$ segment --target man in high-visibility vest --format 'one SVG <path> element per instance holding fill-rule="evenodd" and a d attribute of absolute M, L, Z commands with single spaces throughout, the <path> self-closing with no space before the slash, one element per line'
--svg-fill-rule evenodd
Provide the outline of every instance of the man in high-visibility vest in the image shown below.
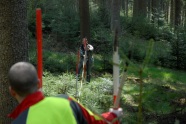
<path fill-rule="evenodd" d="M 110 109 L 110 111 L 106 113 L 104 113 L 100 116 L 93 113 L 84 107 L 80 104 L 72 97 L 65 95 L 60 95 L 53 97 L 45 97 L 39 88 L 39 81 L 35 67 L 31 64 L 27 62 L 18 62 L 13 65 L 10 69 L 8 74 L 9 84 L 10 84 L 9 89 L 11 94 L 19 103 L 19 104 L 15 109 L 9 116 L 10 117 L 14 119 L 12 123 L 13 124 L 106 124 L 115 120 L 122 115 L 122 110 L 121 108 L 116 110 Z M 119 122 L 117 121 L 113 124 L 118 124 Z"/>

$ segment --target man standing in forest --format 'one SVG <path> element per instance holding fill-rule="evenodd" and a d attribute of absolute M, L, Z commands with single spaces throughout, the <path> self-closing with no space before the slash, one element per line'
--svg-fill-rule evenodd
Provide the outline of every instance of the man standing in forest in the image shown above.
<path fill-rule="evenodd" d="M 44 97 L 43 93 L 39 90 L 38 91 L 39 85 L 39 79 L 37 75 L 37 71 L 33 65 L 27 62 L 18 62 L 11 67 L 8 74 L 9 82 L 10 85 L 9 88 L 11 94 L 19 103 L 19 104 L 16 108 L 9 116 L 10 117 L 14 119 L 13 123 L 11 124 L 105 124 L 110 123 L 114 121 L 114 123 L 112 124 L 119 124 L 118 120 L 116 119 L 121 116 L 122 116 L 123 112 L 121 108 L 117 109 L 112 109 L 108 110 L 111 112 L 104 113 L 100 116 L 93 113 L 89 110 L 84 107 L 80 104 L 72 97 L 65 95 L 60 95 L 53 97 Z"/>
<path fill-rule="evenodd" d="M 78 77 L 80 80 L 82 70 L 83 71 L 87 71 L 83 73 L 86 73 L 86 81 L 89 82 L 90 82 L 91 74 L 90 75 L 91 67 L 93 62 L 93 58 L 92 53 L 93 49 L 94 49 L 92 45 L 88 44 L 88 40 L 85 38 L 83 38 L 81 45 L 79 49 L 80 53 L 80 61 L 78 67 Z M 84 69 L 83 67 L 83 63 L 84 64 L 86 65 Z"/>

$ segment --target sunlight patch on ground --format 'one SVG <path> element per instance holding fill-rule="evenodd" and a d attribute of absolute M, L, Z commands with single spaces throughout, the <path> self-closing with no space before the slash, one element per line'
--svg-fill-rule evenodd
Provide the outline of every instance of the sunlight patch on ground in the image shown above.
<path fill-rule="evenodd" d="M 125 94 L 124 97 L 125 98 L 127 103 L 128 103 L 132 106 L 136 106 L 137 107 L 139 105 L 135 103 L 134 100 L 133 96 L 128 94 Z"/>
<path fill-rule="evenodd" d="M 172 78 L 172 74 L 170 73 L 163 73 L 164 80 L 171 80 Z"/>

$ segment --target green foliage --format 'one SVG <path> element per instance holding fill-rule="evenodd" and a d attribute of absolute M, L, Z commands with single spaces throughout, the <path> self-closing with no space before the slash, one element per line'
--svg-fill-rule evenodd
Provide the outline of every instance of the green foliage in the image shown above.
<path fill-rule="evenodd" d="M 121 19 L 121 23 L 123 27 L 121 31 L 126 32 L 125 35 L 122 36 L 122 40 L 120 41 L 125 41 L 126 43 L 121 43 L 122 51 L 124 51 L 125 55 L 128 55 L 129 50 L 130 51 L 132 52 L 132 59 L 137 60 L 135 61 L 139 62 L 143 61 L 145 50 L 143 48 L 147 46 L 146 42 L 150 39 L 153 39 L 155 42 L 152 56 L 151 63 L 157 65 L 170 68 L 185 69 L 185 56 L 186 58 L 185 51 L 185 42 L 186 40 L 185 35 L 185 31 L 184 27 L 178 27 L 174 33 L 170 26 L 163 22 L 165 21 L 162 15 L 160 13 L 159 17 L 158 15 L 154 16 L 154 20 L 153 24 L 150 24 L 149 21 L 140 18 L 136 18 L 122 17 Z M 142 41 L 140 42 L 137 41 Z"/>
<path fill-rule="evenodd" d="M 81 92 L 80 101 L 83 105 L 87 106 L 89 109 L 97 113 L 108 111 L 108 110 L 112 105 L 112 84 L 111 79 L 107 77 L 108 78 L 98 78 L 93 81 L 89 84 L 83 84 L 83 86 L 81 90 L 80 89 L 80 81 L 78 81 L 78 92 Z M 71 74 L 72 73 L 54 74 L 45 71 L 44 73 L 43 82 L 43 90 L 45 95 L 48 96 L 52 96 L 58 94 L 67 94 L 76 97 L 76 82 L 75 75 Z"/>
<path fill-rule="evenodd" d="M 112 72 L 112 63 L 109 58 L 107 59 L 108 58 L 103 58 L 105 57 L 97 54 L 95 54 L 94 57 L 94 63 L 93 67 L 92 72 L 97 74 L 98 73 Z"/>
<path fill-rule="evenodd" d="M 132 36 L 136 37 L 149 40 L 150 39 L 156 39 L 158 35 L 158 31 L 156 27 L 151 24 L 146 20 L 142 18 L 131 18 L 133 19 L 124 17 L 122 18 L 121 19 L 121 25 L 123 25 L 123 29 L 122 30 L 128 33 L 134 35 Z"/>
<path fill-rule="evenodd" d="M 138 39 L 140 38 L 132 37 L 131 39 L 131 35 L 126 35 L 122 37 L 120 41 L 120 46 L 119 50 L 121 51 L 119 51 L 121 56 L 123 57 L 125 54 L 128 58 L 130 55 L 130 59 L 134 61 L 141 62 L 143 62 L 144 58 L 146 54 L 146 49 L 148 46 L 148 42 L 147 42 L 144 40 Z"/>
<path fill-rule="evenodd" d="M 75 79 L 74 75 L 70 74 L 71 73 L 57 74 L 53 74 L 49 72 L 44 71 L 46 72 L 44 72 L 43 83 L 43 90 L 45 95 L 47 96 L 51 96 L 59 94 L 69 94 L 74 96 L 75 92 L 74 93 L 75 89 L 74 91 L 75 85 Z"/>
<path fill-rule="evenodd" d="M 172 47 L 171 56 L 172 54 L 171 60 L 170 58 L 172 68 L 183 69 L 185 70 L 186 68 L 186 59 L 185 61 L 186 55 L 186 38 L 185 33 L 186 35 L 186 30 L 182 28 L 178 29 L 177 29 L 174 40 L 171 40 L 171 49 Z"/>
<path fill-rule="evenodd" d="M 51 72 L 55 73 L 68 72 L 75 72 L 76 66 L 76 55 L 74 53 L 70 53 L 70 55 L 65 53 L 49 52 L 51 51 L 44 50 L 43 53 L 43 69 L 48 71 Z M 34 64 L 35 65 L 37 65 L 37 60 L 36 62 L 37 58 L 36 51 L 32 50 L 29 53 L 30 62 Z"/>
<path fill-rule="evenodd" d="M 138 62 L 142 62 L 145 55 L 145 51 L 144 47 L 146 47 L 147 43 L 145 43 L 151 39 L 155 41 L 153 53 L 151 63 L 160 66 L 172 68 L 183 69 L 183 71 L 186 67 L 185 57 L 186 59 L 185 44 L 186 39 L 185 31 L 184 27 L 178 27 L 175 31 L 166 23 L 164 14 L 160 9 L 153 13 L 153 20 L 150 20 L 142 18 L 138 18 L 122 16 L 120 17 L 121 21 L 121 35 L 120 45 L 127 55 L 131 48 L 132 54 L 132 59 Z M 77 50 L 77 45 L 80 40 L 79 24 L 80 25 L 78 2 L 74 0 L 67 0 L 69 1 L 61 0 L 54 0 L 52 1 L 48 0 L 44 0 L 36 1 L 30 0 L 32 1 L 28 1 L 28 25 L 30 33 L 30 37 L 35 37 L 35 10 L 37 7 L 42 9 L 43 28 L 44 46 L 48 50 L 60 52 L 67 52 L 71 51 L 73 52 Z M 113 41 L 110 29 L 110 14 L 107 5 L 102 1 L 90 1 L 90 17 L 91 39 L 90 43 L 95 47 L 95 54 L 101 54 L 103 61 L 104 65 L 110 65 L 110 60 L 112 53 L 112 43 Z M 105 70 L 111 70 L 104 66 Z M 129 48 L 124 46 L 128 44 Z M 129 12 L 131 11 L 129 8 Z"/>
<path fill-rule="evenodd" d="M 169 59 L 171 56 L 170 51 L 171 53 L 171 48 L 170 43 L 162 41 L 159 41 L 155 42 L 152 55 L 153 55 L 151 59 L 152 64 L 159 66 L 165 67 L 169 67 L 170 66 L 170 62 Z"/>
<path fill-rule="evenodd" d="M 121 32 L 119 40 L 119 50 L 121 58 L 130 63 L 130 67 L 128 69 L 128 76 L 135 79 L 130 80 L 128 79 L 125 84 L 121 101 L 121 107 L 124 108 L 125 118 L 123 121 L 130 124 L 136 124 L 137 120 L 137 114 L 139 102 L 139 90 L 140 88 L 137 80 L 139 76 L 139 67 L 144 61 L 147 53 L 148 44 L 149 40 L 154 40 L 154 46 L 150 49 L 152 53 L 151 59 L 145 59 L 152 65 L 160 66 L 162 67 L 147 66 L 146 62 L 142 77 L 144 82 L 142 96 L 143 120 L 146 123 L 158 123 L 163 118 L 172 118 L 171 114 L 174 114 L 182 116 L 185 111 L 184 107 L 179 100 L 185 99 L 185 77 L 185 73 L 162 68 L 163 67 L 182 69 L 186 69 L 186 58 L 185 45 L 186 37 L 184 28 L 177 29 L 174 33 L 170 26 L 165 23 L 164 16 L 161 12 L 158 12 L 153 14 L 153 25 L 148 20 L 140 18 L 121 17 Z M 77 1 L 73 0 L 66 1 L 52 0 L 42 0 L 38 2 L 29 1 L 28 12 L 29 28 L 31 36 L 35 36 L 35 8 L 41 6 L 42 10 L 44 41 L 43 62 L 44 68 L 43 83 L 43 89 L 46 96 L 56 95 L 62 93 L 76 96 L 76 83 L 74 74 L 76 63 L 76 55 L 68 51 L 76 51 L 80 33 L 79 30 L 79 21 Z M 112 47 L 113 37 L 109 27 L 110 27 L 110 22 L 108 10 L 102 4 L 98 5 L 91 2 L 90 20 L 91 24 L 91 39 L 90 43 L 94 46 L 94 56 L 93 77 L 100 76 L 103 76 L 95 79 L 93 78 L 90 84 L 83 84 L 83 88 L 81 91 L 80 101 L 86 106 L 97 113 L 108 111 L 108 108 L 112 106 L 112 77 L 107 75 L 102 74 L 107 72 L 112 73 Z M 36 65 L 36 51 L 34 47 L 29 53 L 30 61 Z M 123 66 L 124 62 L 121 60 L 121 71 L 124 67 Z M 29 42 L 32 46 L 33 41 Z M 62 51 L 64 53 L 58 53 Z M 173 122 L 175 117 L 174 115 Z"/>
<path fill-rule="evenodd" d="M 185 92 L 184 88 L 185 84 L 178 82 L 185 82 L 185 73 L 183 72 L 174 71 L 169 69 L 159 68 L 151 66 L 147 66 L 143 72 L 143 80 L 144 82 L 142 102 L 143 110 L 143 116 L 144 122 L 148 123 L 152 122 L 156 122 L 165 116 L 171 116 L 171 113 L 183 111 L 183 106 L 178 107 L 177 105 L 180 104 L 178 101 L 183 98 L 184 98 Z M 70 73 L 64 73 L 58 70 L 62 70 L 58 64 L 63 65 L 63 63 L 67 63 L 70 61 L 64 57 L 69 55 L 65 54 L 61 54 L 53 52 L 44 51 L 44 61 L 44 65 L 49 67 L 45 67 L 49 70 L 54 70 L 50 72 L 45 70 L 43 77 L 43 89 L 46 96 L 49 96 L 59 94 L 68 94 L 76 97 L 76 84 L 75 75 Z M 108 108 L 112 107 L 112 86 L 112 75 L 106 74 L 101 77 L 92 79 L 90 84 L 83 84 L 82 90 L 79 89 L 80 85 L 80 82 L 78 82 L 78 92 L 81 92 L 80 100 L 82 104 L 89 108 L 91 110 L 97 113 L 101 113 L 109 110 Z M 137 111 L 139 92 L 139 86 L 137 81 L 135 78 L 139 76 L 138 73 L 139 66 L 132 63 L 128 69 L 128 77 L 132 76 L 131 80 L 126 81 L 124 87 L 121 99 L 121 106 L 124 110 L 125 115 L 125 119 L 123 119 L 123 122 L 128 123 L 136 123 L 137 119 Z M 96 60 L 99 60 L 99 56 L 97 56 Z M 48 64 L 47 61 L 50 63 L 56 63 L 54 64 Z M 32 53 L 32 59 L 35 54 Z M 50 73 L 54 71 L 56 73 Z M 98 66 L 100 63 L 98 61 Z M 102 70 L 101 68 L 97 70 Z M 132 78 L 134 77 L 134 80 Z"/>
<path fill-rule="evenodd" d="M 186 94 L 185 89 L 186 84 L 180 82 L 185 82 L 185 77 L 183 80 L 179 80 L 174 76 L 167 78 L 167 76 L 161 77 L 157 76 L 157 74 L 161 75 L 163 74 L 170 73 L 170 75 L 182 75 L 186 74 L 182 72 L 169 71 L 165 69 L 161 68 L 158 69 L 154 67 L 153 69 L 152 67 L 147 71 L 145 69 L 144 73 L 150 73 L 152 75 L 143 77 L 144 85 L 142 107 L 143 105 L 143 115 L 144 123 L 150 123 L 159 121 L 162 117 L 172 118 L 171 113 L 174 113 L 175 118 L 180 111 L 185 112 L 184 107 L 179 99 L 184 99 Z M 83 84 L 82 90 L 80 90 L 80 81 L 78 81 L 78 92 L 81 92 L 80 101 L 82 104 L 94 112 L 99 113 L 108 111 L 108 108 L 112 107 L 113 103 L 112 104 L 113 99 L 112 95 L 113 91 L 112 76 L 108 74 L 106 74 L 98 78 L 93 78 L 89 84 Z M 45 71 L 43 78 L 43 89 L 46 96 L 51 96 L 59 94 L 67 94 L 76 97 L 76 82 L 75 75 L 68 73 L 63 73 L 55 74 Z M 121 106 L 124 110 L 125 117 L 122 119 L 124 123 L 135 124 L 137 121 L 137 111 L 139 92 L 139 85 L 136 79 L 138 76 L 131 73 L 128 74 L 128 79 L 125 83 L 121 99 Z M 156 73 L 158 72 L 162 72 L 162 74 Z M 148 71 L 151 70 L 151 72 Z"/>
<path fill-rule="evenodd" d="M 35 23 L 36 18 L 35 15 L 35 11 L 36 7 L 38 7 L 42 9 L 42 23 L 43 33 L 46 34 L 46 37 L 52 37 L 53 40 L 48 41 L 53 43 L 54 42 L 62 47 L 66 47 L 70 49 L 71 49 L 75 48 L 72 46 L 76 45 L 78 40 L 77 40 L 80 34 L 79 29 L 79 24 L 80 26 L 79 20 L 77 2 L 74 0 L 67 0 L 69 1 L 61 0 L 43 0 L 36 3 L 32 1 L 29 1 L 28 13 L 29 29 L 30 33 L 31 31 L 32 36 L 35 36 L 35 30 L 36 32 Z"/>
<path fill-rule="evenodd" d="M 58 1 L 54 2 L 49 0 L 47 2 L 48 5 L 51 1 L 53 6 L 49 6 L 52 8 L 47 8 L 45 9 L 50 9 L 50 11 L 47 11 L 46 15 L 46 19 L 49 23 L 50 21 L 49 25 L 52 29 L 52 33 L 53 32 L 58 35 L 58 36 L 60 39 L 60 41 L 67 42 L 68 42 L 69 46 L 74 44 L 76 43 L 74 43 L 79 35 L 79 20 L 78 13 L 75 2 L 74 0 L 62 1 Z M 54 14 L 55 13 L 57 14 Z"/>
<path fill-rule="evenodd" d="M 101 78 L 101 77 L 94 80 L 89 84 L 85 86 L 85 85 L 83 86 L 82 95 L 80 99 L 82 103 L 86 104 L 87 107 L 94 111 L 96 110 L 96 113 L 100 113 L 103 112 L 108 111 L 108 107 L 109 109 L 112 105 L 112 91 L 113 85 L 110 79 L 106 78 Z M 95 108 L 96 107 L 98 108 Z"/>

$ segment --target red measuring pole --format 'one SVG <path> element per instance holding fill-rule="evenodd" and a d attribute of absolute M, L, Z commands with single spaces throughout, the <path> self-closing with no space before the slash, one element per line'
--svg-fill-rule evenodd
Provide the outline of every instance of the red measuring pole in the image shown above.
<path fill-rule="evenodd" d="M 36 30 L 37 36 L 36 34 L 37 40 L 37 68 L 38 78 L 40 79 L 39 86 L 41 89 L 42 87 L 42 77 L 43 73 L 42 64 L 42 17 L 41 10 L 42 9 L 38 8 L 36 10 Z"/>

